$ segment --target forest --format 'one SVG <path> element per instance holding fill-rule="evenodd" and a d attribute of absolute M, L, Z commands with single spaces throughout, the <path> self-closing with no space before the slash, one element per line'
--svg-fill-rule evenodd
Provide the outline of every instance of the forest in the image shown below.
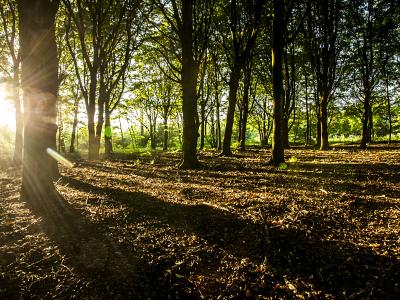
<path fill-rule="evenodd" d="M 400 299 L 400 0 L 0 0 L 0 299 Z"/>

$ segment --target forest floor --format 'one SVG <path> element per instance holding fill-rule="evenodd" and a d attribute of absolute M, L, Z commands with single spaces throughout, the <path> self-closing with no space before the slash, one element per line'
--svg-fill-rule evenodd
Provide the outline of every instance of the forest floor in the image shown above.
<path fill-rule="evenodd" d="M 176 167 L 180 153 L 173 152 L 138 155 L 106 161 L 91 162 L 80 160 L 73 169 L 61 168 L 62 178 L 55 184 L 59 195 L 56 203 L 47 203 L 48 212 L 32 212 L 19 197 L 20 173 L 4 160 L 0 162 L 0 299 L 24 298 L 105 299 L 336 299 L 400 299 L 400 143 L 394 146 L 377 145 L 364 152 L 354 147 L 343 147 L 324 152 L 303 148 L 294 148 L 287 151 L 288 169 L 278 170 L 267 165 L 271 150 L 255 149 L 238 153 L 232 158 L 218 157 L 216 152 L 201 152 L 200 159 L 205 168 L 197 171 L 180 170 Z"/>

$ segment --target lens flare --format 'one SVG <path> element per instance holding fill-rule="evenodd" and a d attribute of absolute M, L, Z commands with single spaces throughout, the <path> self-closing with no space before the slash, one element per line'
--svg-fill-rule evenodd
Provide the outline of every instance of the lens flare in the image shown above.
<path fill-rule="evenodd" d="M 72 168 L 74 167 L 74 163 L 73 163 L 61 155 L 57 152 L 50 148 L 47 148 L 46 150 L 48 154 L 58 162 L 63 165 L 67 167 Z"/>

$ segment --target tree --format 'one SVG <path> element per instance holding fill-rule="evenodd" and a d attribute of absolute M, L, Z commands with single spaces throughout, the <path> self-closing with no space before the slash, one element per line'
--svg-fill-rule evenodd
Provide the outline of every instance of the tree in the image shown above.
<path fill-rule="evenodd" d="M 55 40 L 55 18 L 59 5 L 59 1 L 51 0 L 19 0 L 18 3 L 21 64 L 21 83 L 23 91 L 25 120 L 24 137 L 23 173 L 21 195 L 27 202 L 33 205 L 44 205 L 43 201 L 51 195 L 54 189 L 53 182 L 57 175 L 57 164 L 47 153 L 49 148 L 55 150 L 56 146 L 56 134 L 57 128 L 56 121 L 57 111 L 56 106 L 58 90 L 58 69 L 57 48 Z"/>
<path fill-rule="evenodd" d="M 338 79 L 336 73 L 340 51 L 339 46 L 339 41 L 338 37 L 340 28 L 340 16 L 342 0 L 329 0 L 325 2 L 310 0 L 311 7 L 308 11 L 307 22 L 307 31 L 306 35 L 307 39 L 308 50 L 312 67 L 317 81 L 319 96 L 318 110 L 319 114 L 320 140 L 321 142 L 320 149 L 325 150 L 329 149 L 328 130 L 328 105 Z"/>
<path fill-rule="evenodd" d="M 199 95 L 198 90 L 198 77 L 201 63 L 203 59 L 208 42 L 210 29 L 211 19 L 213 12 L 214 1 L 210 0 L 203 1 L 189 0 L 172 0 L 165 3 L 155 1 L 157 7 L 164 18 L 173 30 L 174 36 L 163 35 L 168 38 L 170 43 L 178 44 L 179 53 L 174 52 L 174 56 L 180 62 L 179 68 L 167 58 L 168 63 L 172 69 L 178 71 L 180 76 L 179 80 L 182 90 L 183 133 L 183 146 L 182 144 L 183 155 L 180 167 L 186 169 L 191 169 L 198 168 L 200 164 L 197 157 L 197 144 L 199 124 L 197 105 Z M 165 50 L 167 47 L 160 43 L 158 44 Z M 158 28 L 162 34 L 162 28 Z M 163 53 L 164 57 L 167 53 Z"/>
<path fill-rule="evenodd" d="M 277 166 L 285 161 L 284 156 L 284 152 L 285 144 L 283 134 L 283 109 L 284 101 L 283 78 L 282 69 L 284 45 L 284 38 L 282 32 L 285 27 L 285 19 L 284 21 L 285 11 L 284 0 L 273 0 L 274 16 L 273 15 L 272 55 L 272 68 L 273 102 L 273 132 L 272 151 L 272 155 L 270 163 Z"/>
<path fill-rule="evenodd" d="M 0 13 L 2 28 L 9 56 L 11 59 L 11 72 L 7 69 L 4 70 L 11 79 L 12 83 L 12 90 L 15 109 L 15 113 L 16 129 L 15 138 L 14 155 L 13 159 L 15 163 L 19 165 L 22 161 L 22 157 L 23 137 L 22 133 L 23 129 L 23 121 L 21 109 L 21 102 L 19 88 L 20 90 L 20 65 L 21 59 L 18 44 L 18 18 L 15 3 L 13 0 L 5 0 L 0 6 Z"/>
<path fill-rule="evenodd" d="M 133 33 L 138 34 L 143 24 L 136 18 L 144 9 L 138 9 L 141 5 L 142 1 L 115 1 L 63 0 L 68 15 L 66 27 L 67 36 L 66 42 L 74 64 L 77 79 L 85 104 L 88 117 L 89 149 L 89 159 L 99 159 L 100 141 L 105 120 L 105 110 L 107 111 L 106 122 L 110 121 L 109 116 L 118 103 L 125 87 L 125 73 L 129 65 L 132 52 L 134 48 Z M 94 121 L 97 111 L 97 123 Z M 110 128 L 109 124 L 105 125 Z"/>
<path fill-rule="evenodd" d="M 226 37 L 224 31 L 222 34 L 224 47 L 227 54 L 230 69 L 229 82 L 228 109 L 227 113 L 225 130 L 222 148 L 222 155 L 228 156 L 232 155 L 231 147 L 231 143 L 234 118 L 237 101 L 237 95 L 242 68 L 250 55 L 252 50 L 255 45 L 261 23 L 264 6 L 264 0 L 241 1 L 233 0 L 230 2 L 229 25 L 229 38 Z"/>
<path fill-rule="evenodd" d="M 373 95 L 378 85 L 384 81 L 386 66 L 388 62 L 390 49 L 390 45 L 396 39 L 390 36 L 390 32 L 393 26 L 391 20 L 395 7 L 391 1 L 381 0 L 361 0 L 351 4 L 349 9 L 350 13 L 348 17 L 350 26 L 348 26 L 350 30 L 353 51 L 351 63 L 353 74 L 353 78 L 359 82 L 361 87 L 359 95 L 359 99 L 362 105 L 362 137 L 360 147 L 365 148 L 372 141 L 373 123 Z"/>

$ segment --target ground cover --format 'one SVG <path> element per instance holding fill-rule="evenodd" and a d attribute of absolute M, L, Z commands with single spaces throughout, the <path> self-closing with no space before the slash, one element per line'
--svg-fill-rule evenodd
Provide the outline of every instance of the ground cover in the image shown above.
<path fill-rule="evenodd" d="M 400 146 L 376 145 L 365 151 L 349 145 L 324 152 L 303 148 L 294 148 L 287 151 L 288 168 L 276 169 L 266 164 L 270 154 L 269 150 L 253 149 L 237 153 L 233 158 L 219 157 L 216 152 L 206 151 L 199 156 L 205 167 L 199 171 L 178 170 L 179 153 L 156 152 L 144 155 L 130 155 L 107 161 L 88 162 L 79 159 L 73 169 L 61 168 L 62 178 L 55 184 L 59 195 L 56 203 L 47 203 L 45 211 L 33 211 L 19 199 L 20 173 L 5 160 L 0 163 L 0 299 L 22 298 L 157 299 L 171 298 L 216 299 L 277 299 L 400 299 Z"/>

